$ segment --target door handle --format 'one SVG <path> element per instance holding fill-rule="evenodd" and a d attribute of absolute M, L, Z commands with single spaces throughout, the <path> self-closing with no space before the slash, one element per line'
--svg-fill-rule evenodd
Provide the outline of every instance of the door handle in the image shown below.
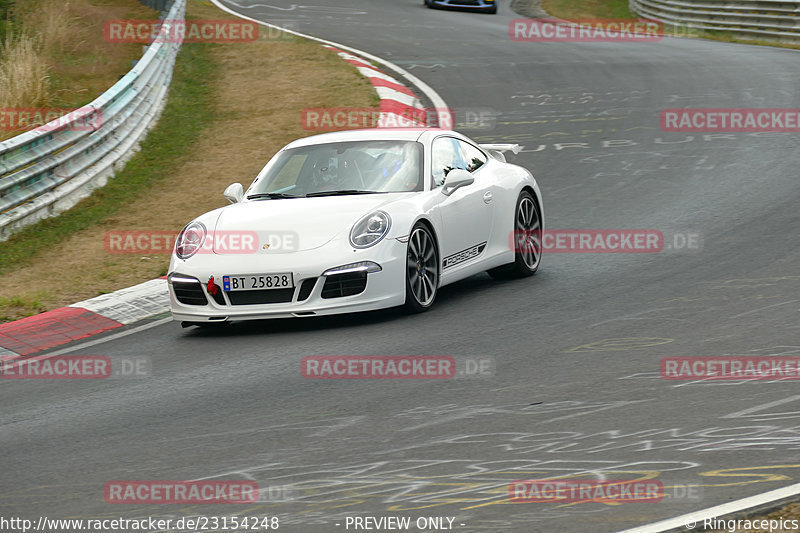
<path fill-rule="evenodd" d="M 491 192 L 486 192 L 483 196 L 483 201 L 488 204 L 489 203 L 492 201 L 493 196 Z"/>

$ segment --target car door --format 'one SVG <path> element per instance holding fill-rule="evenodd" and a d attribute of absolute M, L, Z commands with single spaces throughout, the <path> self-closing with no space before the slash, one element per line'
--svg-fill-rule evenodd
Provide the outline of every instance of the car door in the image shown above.
<path fill-rule="evenodd" d="M 440 241 L 443 276 L 466 267 L 475 262 L 482 254 L 492 230 L 494 202 L 492 202 L 493 188 L 487 174 L 480 172 L 487 160 L 485 155 L 476 147 L 454 137 L 442 136 L 435 139 L 432 144 L 432 187 L 436 190 L 440 190 L 449 171 L 457 168 L 466 170 L 472 173 L 475 179 L 474 183 L 458 189 L 448 196 L 441 193 L 441 202 L 439 206 L 442 223 L 442 234 Z"/>

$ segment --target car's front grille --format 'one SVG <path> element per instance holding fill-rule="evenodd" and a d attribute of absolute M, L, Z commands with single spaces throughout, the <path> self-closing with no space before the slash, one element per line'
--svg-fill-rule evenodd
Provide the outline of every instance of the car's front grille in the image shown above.
<path fill-rule="evenodd" d="M 287 288 L 285 289 L 257 290 L 239 291 L 232 291 L 227 293 L 229 299 L 232 305 L 249 305 L 260 304 L 283 303 L 291 302 L 294 294 L 295 288 Z"/>
<path fill-rule="evenodd" d="M 353 272 L 327 276 L 323 287 L 321 297 L 327 299 L 354 295 L 365 291 L 367 280 L 367 272 Z"/>
<path fill-rule="evenodd" d="M 450 0 L 449 5 L 458 6 L 477 6 L 481 3 L 477 0 Z"/>
<path fill-rule="evenodd" d="M 172 285 L 176 298 L 180 303 L 188 305 L 207 305 L 208 301 L 202 289 L 200 282 L 185 282 L 173 281 Z"/>
<path fill-rule="evenodd" d="M 319 278 L 308 278 L 301 281 L 298 289 L 293 288 L 262 290 L 230 291 L 224 293 L 232 306 L 284 303 L 289 303 L 293 301 L 294 295 L 297 289 L 297 303 L 306 301 L 312 293 Z M 321 296 L 327 299 L 355 295 L 365 291 L 367 279 L 367 272 L 352 272 L 327 276 L 324 283 Z M 173 281 L 172 286 L 177 300 L 181 303 L 188 305 L 208 305 L 209 301 L 200 282 L 189 282 Z M 216 303 L 222 306 L 228 305 L 220 287 L 216 294 L 212 296 Z"/>

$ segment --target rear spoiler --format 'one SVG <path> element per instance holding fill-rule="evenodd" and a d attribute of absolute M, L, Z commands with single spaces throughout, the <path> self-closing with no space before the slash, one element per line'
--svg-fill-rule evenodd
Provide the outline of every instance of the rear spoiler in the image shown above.
<path fill-rule="evenodd" d="M 479 146 L 487 151 L 496 159 L 505 162 L 504 152 L 510 151 L 516 155 L 524 148 L 518 144 L 480 144 Z"/>

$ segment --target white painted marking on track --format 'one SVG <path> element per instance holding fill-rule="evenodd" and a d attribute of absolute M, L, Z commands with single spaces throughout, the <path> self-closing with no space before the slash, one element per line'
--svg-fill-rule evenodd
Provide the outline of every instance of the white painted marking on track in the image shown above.
<path fill-rule="evenodd" d="M 724 516 L 792 497 L 800 494 L 800 483 L 779 489 L 727 503 L 653 523 L 621 531 L 618 533 L 661 533 L 684 527 L 696 528 L 700 531 L 704 530 L 702 526 L 703 520 L 716 518 L 721 520 Z"/>
<path fill-rule="evenodd" d="M 53 352 L 42 355 L 35 355 L 37 360 L 45 360 L 49 358 L 81 350 L 110 341 L 121 338 L 174 321 L 173 317 L 169 317 L 152 322 L 124 331 L 87 341 Z M 18 359 L 10 362 L 3 365 L 3 369 L 11 369 L 19 367 L 22 361 L 25 361 L 29 357 L 21 357 Z"/>
<path fill-rule="evenodd" d="M 133 328 L 106 336 L 99 339 L 95 339 L 78 344 L 47 354 L 48 356 L 53 355 L 61 355 L 66 353 L 75 352 L 79 350 L 107 342 L 119 339 L 153 328 L 160 326 L 169 322 L 176 322 L 172 317 L 168 317 Z"/>
<path fill-rule="evenodd" d="M 756 418 L 749 415 L 768 409 L 796 401 L 796 400 L 800 400 L 800 395 L 794 395 L 782 399 L 751 407 L 737 412 L 722 416 L 723 419 L 742 418 Z M 787 418 L 785 415 L 800 415 L 800 412 L 794 411 L 795 412 L 775 413 L 764 413 L 762 416 L 766 417 L 771 416 L 774 418 L 757 418 L 758 421 L 763 421 Z"/>
<path fill-rule="evenodd" d="M 643 320 L 646 318 L 637 318 L 642 315 L 666 310 L 674 309 L 674 307 L 664 307 L 641 311 L 637 313 L 625 315 L 620 317 L 609 319 L 589 325 L 590 329 L 591 328 L 604 324 L 617 321 L 630 320 L 634 320 L 639 319 Z M 663 320 L 667 320 L 667 318 L 655 317 L 655 319 Z M 683 319 L 670 319 L 675 320 L 683 321 Z"/>
<path fill-rule="evenodd" d="M 0 347 L 0 356 L 5 357 L 14 356 L 18 356 L 19 354 L 10 350 Z"/>
<path fill-rule="evenodd" d="M 352 15 L 362 15 L 367 14 L 367 12 L 349 8 L 322 6 L 292 4 L 288 7 L 282 7 L 269 4 L 254 4 L 244 5 L 232 0 L 226 0 L 231 4 L 243 9 L 249 9 L 259 7 L 264 7 L 274 9 L 280 11 L 299 11 L 303 10 L 308 11 L 315 11 L 323 13 L 334 13 Z"/>
<path fill-rule="evenodd" d="M 800 300 L 791 300 L 785 302 L 779 303 L 756 309 L 730 317 L 732 319 L 738 318 L 759 312 L 765 310 L 776 307 L 800 301 Z"/>
<path fill-rule="evenodd" d="M 90 347 L 138 333 L 174 321 L 173 317 L 163 318 L 131 329 L 88 341 L 47 354 L 43 357 L 55 356 L 81 350 Z"/>

